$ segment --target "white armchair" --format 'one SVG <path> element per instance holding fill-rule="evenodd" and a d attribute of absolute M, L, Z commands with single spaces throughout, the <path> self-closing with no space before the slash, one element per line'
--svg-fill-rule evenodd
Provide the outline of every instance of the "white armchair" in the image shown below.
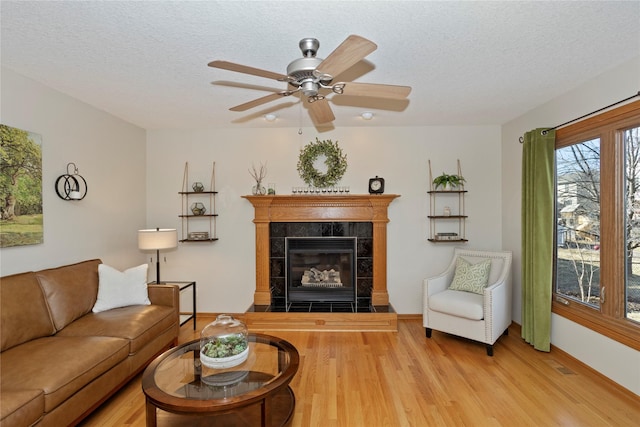
<path fill-rule="evenodd" d="M 433 329 L 485 343 L 488 356 L 493 356 L 493 345 L 502 334 L 508 334 L 508 328 L 512 321 L 512 293 L 511 272 L 512 252 L 495 252 L 455 248 L 453 259 L 447 269 L 441 274 L 435 277 L 424 279 L 423 290 L 423 325 L 426 331 L 426 337 L 431 338 Z M 487 259 L 491 260 L 488 282 L 482 294 L 448 289 L 454 278 L 457 260 L 460 256 L 472 265 Z"/>

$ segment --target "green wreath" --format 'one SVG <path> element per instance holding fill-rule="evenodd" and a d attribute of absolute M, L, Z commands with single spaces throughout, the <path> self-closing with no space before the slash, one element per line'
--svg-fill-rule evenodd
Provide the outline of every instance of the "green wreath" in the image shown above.
<path fill-rule="evenodd" d="M 316 136 L 316 141 L 308 143 L 301 151 L 297 165 L 297 169 L 302 180 L 308 185 L 323 188 L 334 186 L 343 176 L 347 168 L 347 163 L 346 156 L 339 147 L 337 141 L 335 143 L 330 140 L 319 140 Z M 320 155 L 324 155 L 327 168 L 327 172 L 323 174 L 314 167 L 314 163 Z"/>

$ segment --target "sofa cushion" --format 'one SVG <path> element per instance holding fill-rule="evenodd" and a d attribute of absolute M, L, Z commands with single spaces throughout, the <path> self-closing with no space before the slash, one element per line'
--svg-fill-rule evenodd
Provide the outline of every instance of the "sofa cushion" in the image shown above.
<path fill-rule="evenodd" d="M 52 335 L 55 331 L 53 323 L 41 288 L 34 272 L 29 272 L 3 277 L 0 281 L 0 329 L 1 351 L 4 351 L 16 345 L 38 338 Z"/>
<path fill-rule="evenodd" d="M 147 284 L 147 276 L 148 264 L 143 264 L 139 266 L 130 268 L 122 272 L 110 266 L 103 264 L 98 265 L 99 282 L 98 293 L 96 302 L 92 310 L 95 313 L 116 308 L 134 305 L 147 305 L 151 304 L 148 297 Z"/>
<path fill-rule="evenodd" d="M 42 390 L 10 390 L 3 387 L 0 391 L 2 398 L 2 405 L 0 405 L 0 423 L 3 427 L 24 426 L 28 426 L 32 425 L 42 417 L 44 412 L 44 396 Z"/>
<path fill-rule="evenodd" d="M 2 368 L 2 388 L 11 389 L 30 388 L 44 390 L 44 411 L 49 412 L 93 380 L 127 358 L 129 346 L 127 340 L 110 337 L 62 337 L 54 336 L 33 340 L 0 353 L 0 361 Z"/>
<path fill-rule="evenodd" d="M 484 318 L 483 311 L 483 296 L 478 294 L 462 291 L 446 290 L 435 294 L 430 297 L 428 303 L 430 309 L 436 311 L 447 314 L 472 320 L 481 320 Z"/>
<path fill-rule="evenodd" d="M 96 300 L 98 287 L 98 266 L 102 261 L 95 259 L 74 264 L 36 272 L 37 277 L 43 290 L 56 330 L 59 331 L 73 321 L 90 312 Z"/>
<path fill-rule="evenodd" d="M 97 313 L 90 313 L 77 320 L 58 333 L 56 336 L 107 336 L 127 339 L 130 343 L 129 354 L 135 354 L 142 348 L 177 322 L 177 311 L 172 307 L 153 305 L 141 305 L 139 306 L 128 306 Z"/>

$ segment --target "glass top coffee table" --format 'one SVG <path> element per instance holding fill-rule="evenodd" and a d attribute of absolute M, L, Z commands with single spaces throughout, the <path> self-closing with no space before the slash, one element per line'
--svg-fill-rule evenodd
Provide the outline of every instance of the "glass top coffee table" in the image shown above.
<path fill-rule="evenodd" d="M 297 349 L 288 342 L 279 338 L 263 334 L 249 334 L 249 355 L 246 361 L 234 367 L 225 369 L 210 369 L 200 363 L 200 344 L 198 339 L 169 350 L 153 361 L 145 370 L 142 380 L 142 386 L 146 399 L 146 414 L 147 426 L 156 426 L 159 419 L 162 425 L 179 426 L 211 425 L 282 426 L 290 422 L 295 405 L 295 397 L 289 385 L 299 366 L 299 355 Z"/>

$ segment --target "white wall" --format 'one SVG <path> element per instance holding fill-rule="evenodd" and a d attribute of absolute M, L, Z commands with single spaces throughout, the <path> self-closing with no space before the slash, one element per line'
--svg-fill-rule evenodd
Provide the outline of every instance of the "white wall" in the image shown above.
<path fill-rule="evenodd" d="M 147 131 L 147 223 L 151 226 L 180 228 L 179 214 L 181 201 L 178 193 L 182 184 L 184 162 L 189 161 L 190 181 L 209 182 L 211 162 L 215 161 L 218 196 L 218 243 L 181 243 L 176 251 L 163 254 L 167 261 L 161 266 L 163 279 L 198 281 L 198 312 L 243 312 L 252 304 L 255 287 L 255 234 L 252 205 L 240 196 L 250 193 L 253 181 L 248 171 L 252 163 L 267 162 L 268 173 L 265 183 L 276 182 L 278 194 L 291 194 L 291 187 L 302 185 L 296 167 L 300 148 L 317 137 L 337 141 L 348 159 L 348 169 L 340 185 L 350 185 L 352 193 L 367 193 L 368 178 L 378 175 L 386 179 L 386 192 L 402 195 L 390 205 L 388 231 L 388 287 L 391 303 L 399 313 L 422 313 L 422 278 L 441 272 L 450 260 L 453 244 L 435 244 L 428 242 L 428 159 L 432 160 L 433 174 L 456 171 L 456 159 L 460 159 L 468 193 L 466 201 L 468 246 L 489 249 L 501 248 L 500 131 L 498 126 L 470 127 L 450 127 L 378 128 L 363 127 L 340 129 L 321 134 L 309 127 L 300 137 L 297 129 L 229 129 L 181 131 Z"/>
<path fill-rule="evenodd" d="M 3 67 L 0 123 L 40 134 L 42 138 L 43 178 L 44 244 L 14 247 L 0 249 L 0 276 L 51 267 L 93 258 L 101 258 L 104 262 L 121 269 L 133 266 L 145 261 L 145 256 L 137 250 L 137 229 L 145 226 L 145 131 L 139 128 L 15 73 Z M 79 202 L 64 201 L 55 194 L 54 184 L 57 177 L 65 173 L 68 162 L 74 162 L 89 186 L 86 198 Z"/>
<path fill-rule="evenodd" d="M 521 144 L 517 141 L 525 132 L 538 127 L 552 127 L 591 112 L 637 93 L 640 89 L 640 57 L 633 60 L 602 75 L 504 125 L 502 131 L 502 190 L 503 248 L 514 251 L 514 320 L 521 324 L 521 229 L 520 225 L 521 211 Z M 640 352 L 620 344 L 560 316 L 552 315 L 552 330 L 551 343 L 639 395 L 640 393 Z"/>

